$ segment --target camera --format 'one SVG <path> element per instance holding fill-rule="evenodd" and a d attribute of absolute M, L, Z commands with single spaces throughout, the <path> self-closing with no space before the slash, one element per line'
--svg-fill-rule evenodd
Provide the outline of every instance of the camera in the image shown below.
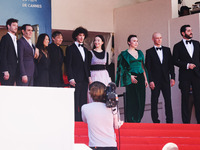
<path fill-rule="evenodd" d="M 116 90 L 116 86 L 115 83 L 111 82 L 110 82 L 106 88 L 105 93 L 105 97 L 106 107 L 110 108 L 115 107 L 118 105 L 118 96 L 115 91 Z"/>

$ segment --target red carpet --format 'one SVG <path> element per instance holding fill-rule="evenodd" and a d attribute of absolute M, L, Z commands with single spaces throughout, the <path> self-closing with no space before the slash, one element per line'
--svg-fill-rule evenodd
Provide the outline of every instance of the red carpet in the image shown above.
<path fill-rule="evenodd" d="M 116 130 L 118 145 L 120 146 L 120 150 L 161 150 L 164 145 L 169 142 L 172 142 L 177 144 L 179 148 L 179 150 L 200 150 L 200 125 L 196 124 L 163 124 L 143 123 L 126 123 L 119 129 L 121 130 Z M 75 125 L 75 143 L 85 143 L 87 146 L 89 141 L 88 136 L 87 124 L 80 122 L 76 122 Z M 120 144 L 119 141 L 119 132 L 120 134 Z"/>

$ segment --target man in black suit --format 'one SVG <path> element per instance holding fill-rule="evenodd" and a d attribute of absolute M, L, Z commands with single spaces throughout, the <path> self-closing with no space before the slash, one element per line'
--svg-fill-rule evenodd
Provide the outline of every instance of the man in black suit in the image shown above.
<path fill-rule="evenodd" d="M 6 25 L 8 32 L 7 34 L 3 36 L 1 40 L 0 53 L 0 57 L 1 63 L 0 61 L 1 79 L 1 84 L 4 85 L 13 85 L 16 83 L 17 73 L 18 75 L 17 66 L 18 62 L 17 43 L 16 34 L 18 30 L 18 20 L 16 19 L 11 18 L 7 20 Z"/>
<path fill-rule="evenodd" d="M 63 87 L 64 85 L 62 69 L 62 66 L 64 59 L 63 51 L 60 46 L 62 44 L 63 38 L 62 33 L 60 31 L 56 31 L 52 33 L 52 42 L 48 47 L 48 51 L 50 60 L 49 73 L 49 85 L 52 87 Z"/>
<path fill-rule="evenodd" d="M 154 43 L 154 46 L 146 51 L 146 67 L 148 71 L 149 81 L 149 85 L 151 89 L 151 113 L 152 119 L 154 123 L 160 123 L 160 121 L 158 118 L 158 100 L 160 93 L 161 90 L 164 98 L 165 104 L 166 123 L 173 123 L 173 116 L 171 102 L 171 90 L 170 86 L 174 86 L 175 82 L 175 75 L 174 70 L 173 61 L 171 53 L 170 48 L 162 46 L 162 36 L 161 34 L 157 32 L 153 34 L 152 39 Z"/>
<path fill-rule="evenodd" d="M 18 45 L 19 63 L 19 68 L 20 74 L 19 79 L 17 83 L 17 85 L 22 86 L 33 86 L 34 78 L 35 66 L 34 62 L 34 58 L 37 58 L 38 56 L 38 52 L 35 52 L 35 48 L 31 41 L 31 39 L 33 32 L 33 27 L 29 24 L 24 24 L 22 27 L 22 31 L 23 37 L 18 40 Z"/>
<path fill-rule="evenodd" d="M 189 98 L 191 87 L 192 91 L 194 100 L 195 112 L 198 125 L 200 122 L 200 44 L 198 41 L 192 40 L 191 39 L 193 36 L 192 32 L 192 28 L 188 25 L 183 25 L 180 30 L 181 35 L 184 39 L 174 45 L 173 53 L 173 57 L 174 63 L 178 68 L 179 66 L 179 87 L 181 91 L 181 99 L 182 105 L 181 103 L 182 111 L 182 119 L 183 123 L 190 123 L 191 116 L 190 115 L 189 102 Z"/>
<path fill-rule="evenodd" d="M 87 99 L 88 81 L 89 74 L 88 61 L 88 51 L 83 45 L 84 40 L 87 36 L 88 34 L 87 30 L 81 27 L 77 27 L 79 28 L 75 29 L 72 35 L 72 38 L 76 41 L 71 46 L 67 47 L 66 52 L 66 65 L 67 75 L 71 86 L 75 87 L 75 121 L 81 121 L 81 107 L 82 105 L 87 103 Z"/>

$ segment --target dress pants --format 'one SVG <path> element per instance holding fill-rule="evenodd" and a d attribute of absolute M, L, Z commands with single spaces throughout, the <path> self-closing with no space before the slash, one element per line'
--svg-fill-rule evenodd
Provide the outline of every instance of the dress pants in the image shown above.
<path fill-rule="evenodd" d="M 181 103 L 182 119 L 183 123 L 190 123 L 191 115 L 189 105 L 190 107 L 190 98 L 189 100 L 190 94 L 190 88 L 192 88 L 193 97 L 195 110 L 196 120 L 197 118 L 197 123 L 200 124 L 200 78 L 198 77 L 194 74 L 190 79 L 191 80 L 185 81 L 180 81 L 179 83 L 179 87 L 181 91 Z"/>
<path fill-rule="evenodd" d="M 160 82 L 156 81 L 158 82 L 153 82 L 155 83 L 155 87 L 154 90 L 151 90 L 151 113 L 152 121 L 155 123 L 160 123 L 160 120 L 157 118 L 159 117 L 158 112 L 158 103 L 160 92 L 161 90 L 164 98 L 165 106 L 166 123 L 173 123 L 173 117 L 171 101 L 171 92 L 170 81 L 164 81 Z"/>
<path fill-rule="evenodd" d="M 82 121 L 81 109 L 82 105 L 86 104 L 87 102 L 87 94 L 88 86 L 88 82 L 84 81 L 80 82 L 77 82 L 75 86 L 75 100 L 74 104 L 75 108 L 74 107 L 75 111 L 75 121 Z"/>

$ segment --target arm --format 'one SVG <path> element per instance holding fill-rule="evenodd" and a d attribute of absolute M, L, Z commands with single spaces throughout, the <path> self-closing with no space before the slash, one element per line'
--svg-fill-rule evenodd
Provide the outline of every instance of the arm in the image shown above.
<path fill-rule="evenodd" d="M 19 62 L 20 76 L 22 76 L 26 75 L 25 66 L 24 68 L 24 63 L 23 58 L 24 60 L 23 56 L 24 58 L 24 52 L 25 50 L 22 40 L 18 40 L 18 58 Z"/>
<path fill-rule="evenodd" d="M 91 66 L 92 54 L 89 50 L 88 53 L 88 62 L 89 76 L 89 84 L 93 83 L 92 82 L 90 70 L 91 70 Z"/>
<path fill-rule="evenodd" d="M 87 123 L 87 121 L 84 111 L 85 113 L 85 109 L 86 109 L 84 105 L 81 107 L 81 113 L 82 111 L 81 115 L 82 113 L 82 118 L 83 122 Z"/>
<path fill-rule="evenodd" d="M 146 52 L 145 65 L 148 72 L 148 74 L 149 82 L 153 82 L 153 78 L 151 72 L 152 63 L 151 58 L 149 51 L 148 49 Z"/>
<path fill-rule="evenodd" d="M 173 53 L 173 61 L 174 65 L 178 67 L 183 69 L 187 69 L 187 66 L 188 62 L 186 62 L 182 60 L 181 61 L 180 54 L 180 48 L 181 48 L 177 43 L 175 46 L 174 44 Z"/>
<path fill-rule="evenodd" d="M 148 82 L 146 69 L 144 65 L 145 64 L 144 61 L 144 56 L 141 50 L 142 60 L 142 68 L 144 72 L 143 72 L 145 80 L 145 86 L 147 87 L 148 86 Z"/>
<path fill-rule="evenodd" d="M 1 48 L 0 52 L 1 52 L 0 56 L 1 64 L 1 70 L 4 74 L 4 80 L 8 80 L 10 76 L 8 68 L 7 59 L 8 51 L 9 47 L 8 38 L 7 40 L 5 36 L 4 36 L 1 41 L 1 45 L 0 50 Z"/>
<path fill-rule="evenodd" d="M 71 47 L 67 47 L 66 50 L 66 70 L 67 74 L 70 84 L 71 85 L 75 87 L 76 82 L 75 81 L 73 75 L 72 66 L 72 62 L 73 56 L 72 49 L 69 48 Z"/>
<path fill-rule="evenodd" d="M 119 119 L 121 118 L 117 117 L 121 114 L 119 114 L 119 110 L 118 113 L 113 114 L 113 122 L 114 124 L 113 125 L 114 129 L 118 129 L 122 126 L 124 122 Z"/>
<path fill-rule="evenodd" d="M 1 52 L 0 58 L 1 62 L 1 66 L 2 70 L 1 71 L 3 72 L 8 71 L 7 58 L 8 53 L 7 55 L 8 51 L 7 53 L 9 45 L 8 41 L 5 36 L 4 36 L 1 41 L 0 54 Z"/>
<path fill-rule="evenodd" d="M 172 88 L 175 84 L 175 76 L 174 67 L 173 60 L 170 49 L 169 50 L 169 72 L 171 77 L 170 84 Z"/>

